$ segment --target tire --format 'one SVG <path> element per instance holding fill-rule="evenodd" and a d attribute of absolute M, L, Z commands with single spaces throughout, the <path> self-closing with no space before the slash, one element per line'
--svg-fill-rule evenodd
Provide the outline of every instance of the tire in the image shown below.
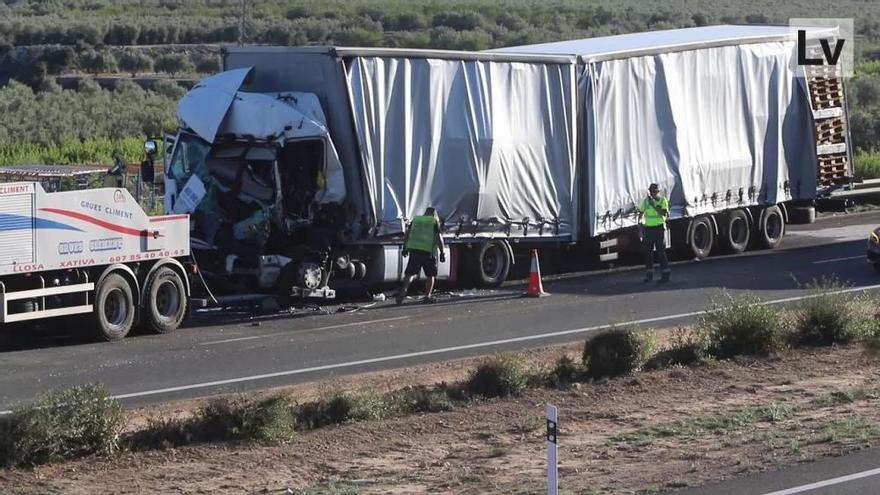
<path fill-rule="evenodd" d="M 125 337 L 133 326 L 135 315 L 135 308 L 132 289 L 127 280 L 121 275 L 117 273 L 111 273 L 101 280 L 95 291 L 94 304 L 94 309 L 91 319 L 91 327 L 93 335 L 96 339 L 107 341 L 119 340 Z"/>
<path fill-rule="evenodd" d="M 876 272 L 880 273 L 880 263 L 873 263 L 873 266 Z"/>
<path fill-rule="evenodd" d="M 470 269 L 470 273 L 474 274 L 474 280 L 479 287 L 498 287 L 506 280 L 510 270 L 511 264 L 511 257 L 506 245 L 501 241 L 493 240 L 481 243 L 478 249 L 472 251 L 472 260 Z"/>
<path fill-rule="evenodd" d="M 739 209 L 730 211 L 727 215 L 722 233 L 722 240 L 727 250 L 732 253 L 737 254 L 744 252 L 747 248 L 749 244 L 751 236 L 751 227 L 748 216 L 744 210 Z"/>
<path fill-rule="evenodd" d="M 816 220 L 816 211 L 814 206 L 803 207 L 791 206 L 787 208 L 789 223 L 792 224 L 813 224 Z"/>
<path fill-rule="evenodd" d="M 143 327 L 152 332 L 159 334 L 171 333 L 181 325 L 187 314 L 187 300 L 184 282 L 178 273 L 168 266 L 162 266 L 152 273 L 146 282 L 143 299 Z"/>
<path fill-rule="evenodd" d="M 695 218 L 691 221 L 688 227 L 685 238 L 687 255 L 697 259 L 703 259 L 709 256 L 715 243 L 715 233 L 713 224 L 709 216 L 703 215 Z"/>
<path fill-rule="evenodd" d="M 760 217 L 757 229 L 757 242 L 759 247 L 765 249 L 773 249 L 779 246 L 784 235 L 785 227 L 784 219 L 781 211 L 779 207 L 774 205 L 764 209 Z"/>

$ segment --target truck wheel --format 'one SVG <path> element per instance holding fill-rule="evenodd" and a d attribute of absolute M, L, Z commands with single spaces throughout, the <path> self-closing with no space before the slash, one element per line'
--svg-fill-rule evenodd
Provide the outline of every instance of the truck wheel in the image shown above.
<path fill-rule="evenodd" d="M 482 243 L 478 249 L 474 251 L 473 268 L 477 284 L 482 287 L 498 287 L 505 281 L 509 273 L 511 262 L 510 256 L 506 246 L 500 241 L 493 240 Z"/>
<path fill-rule="evenodd" d="M 691 221 L 687 231 L 686 239 L 687 253 L 697 259 L 702 259 L 708 257 L 715 242 L 715 234 L 713 224 L 709 217 L 704 215 L 696 217 Z"/>
<path fill-rule="evenodd" d="M 743 252 L 747 249 L 751 235 L 751 229 L 748 217 L 745 211 L 740 209 L 733 210 L 728 213 L 722 235 L 722 238 L 728 250 L 734 254 L 738 254 Z"/>
<path fill-rule="evenodd" d="M 774 249 L 780 244 L 784 235 L 785 223 L 780 208 L 776 205 L 765 208 L 761 215 L 758 227 L 758 243 L 760 247 L 767 249 Z"/>
<path fill-rule="evenodd" d="M 95 291 L 94 310 L 92 317 L 92 327 L 94 336 L 101 340 L 112 341 L 124 338 L 130 331 L 134 322 L 135 312 L 134 302 L 131 287 L 125 278 L 117 273 L 111 273 L 101 281 Z"/>
<path fill-rule="evenodd" d="M 144 292 L 144 327 L 153 332 L 161 334 L 172 332 L 178 328 L 185 318 L 187 310 L 187 302 L 185 286 L 179 274 L 169 267 L 163 266 L 156 270 L 147 281 Z"/>
<path fill-rule="evenodd" d="M 815 222 L 816 218 L 816 212 L 815 207 L 809 206 L 805 207 L 801 206 L 789 206 L 787 209 L 789 221 L 790 224 L 811 224 Z"/>

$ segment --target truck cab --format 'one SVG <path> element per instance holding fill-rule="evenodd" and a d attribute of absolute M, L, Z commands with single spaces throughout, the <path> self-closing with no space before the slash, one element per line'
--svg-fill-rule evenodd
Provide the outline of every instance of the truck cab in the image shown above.
<path fill-rule="evenodd" d="M 345 187 L 340 163 L 325 125 L 323 113 L 315 95 L 305 93 L 249 93 L 238 90 L 251 71 L 244 69 L 218 74 L 199 83 L 180 103 L 179 114 L 182 125 L 176 135 L 165 165 L 166 212 L 192 214 L 191 234 L 194 251 L 211 285 L 223 292 L 235 293 L 272 290 L 288 295 L 294 288 L 304 295 L 333 296 L 327 284 L 330 273 L 330 256 L 338 237 L 345 235 L 345 223 L 340 214 L 345 196 Z"/>

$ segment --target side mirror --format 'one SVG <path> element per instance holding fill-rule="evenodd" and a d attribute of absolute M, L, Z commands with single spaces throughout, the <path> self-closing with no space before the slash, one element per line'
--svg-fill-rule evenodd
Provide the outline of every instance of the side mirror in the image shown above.
<path fill-rule="evenodd" d="M 144 146 L 145 151 L 148 156 L 152 156 L 157 152 L 158 148 L 158 146 L 155 140 L 149 140 L 145 141 Z"/>

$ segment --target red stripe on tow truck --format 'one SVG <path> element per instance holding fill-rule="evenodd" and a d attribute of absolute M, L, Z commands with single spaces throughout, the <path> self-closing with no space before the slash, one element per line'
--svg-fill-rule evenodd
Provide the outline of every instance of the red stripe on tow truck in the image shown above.
<path fill-rule="evenodd" d="M 96 225 L 103 227 L 109 230 L 129 235 L 141 237 L 146 237 L 149 233 L 146 231 L 132 228 L 110 223 L 94 217 L 73 211 L 51 208 L 41 208 L 40 211 L 50 212 L 84 221 Z"/>
<path fill-rule="evenodd" d="M 149 218 L 151 223 L 160 222 L 171 221 L 186 218 L 190 215 L 187 214 L 181 214 L 177 215 L 169 215 Z"/>

